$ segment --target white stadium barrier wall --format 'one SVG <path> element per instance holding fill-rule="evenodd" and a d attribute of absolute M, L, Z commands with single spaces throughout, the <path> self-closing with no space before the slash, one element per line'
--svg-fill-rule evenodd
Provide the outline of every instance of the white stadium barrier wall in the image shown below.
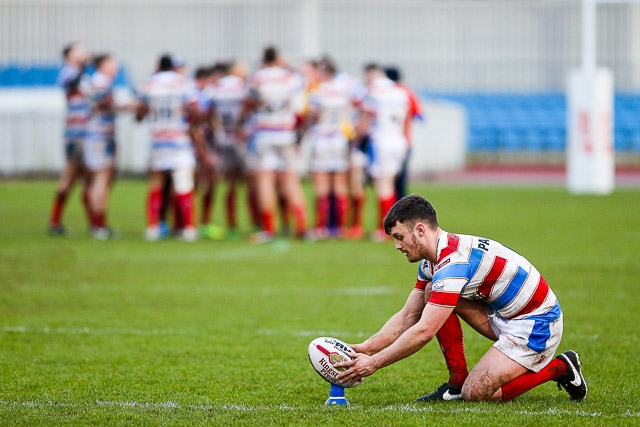
<path fill-rule="evenodd" d="M 56 173 L 62 170 L 64 163 L 63 143 L 64 101 L 63 93 L 57 89 L 35 89 L 15 90 L 0 90 L 0 175 L 13 175 L 43 173 Z M 410 170 L 411 176 L 424 177 L 434 173 L 463 169 L 465 160 L 466 124 L 464 109 L 453 103 L 429 101 L 422 104 L 427 118 L 425 123 L 415 122 L 413 128 L 413 148 Z M 137 124 L 130 113 L 121 113 L 117 120 L 117 165 L 120 172 L 140 174 L 146 172 L 149 144 L 148 130 L 145 124 Z M 118 104 L 124 104 L 130 100 L 131 92 L 119 88 L 116 93 Z M 307 166 L 303 163 L 300 170 L 305 171 Z"/>

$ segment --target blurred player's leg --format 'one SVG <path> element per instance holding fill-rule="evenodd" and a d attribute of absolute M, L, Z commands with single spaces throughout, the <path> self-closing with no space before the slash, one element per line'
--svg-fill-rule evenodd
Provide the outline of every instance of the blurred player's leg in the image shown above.
<path fill-rule="evenodd" d="M 280 188 L 282 188 L 282 194 L 286 199 L 286 203 L 289 209 L 289 211 L 295 219 L 296 231 L 296 237 L 300 238 L 304 236 L 307 230 L 306 215 L 306 205 L 302 188 L 297 172 L 290 170 L 282 172 L 278 172 L 278 179 L 280 183 Z"/>
<path fill-rule="evenodd" d="M 349 182 L 351 190 L 352 200 L 352 215 L 351 228 L 349 232 L 349 238 L 354 239 L 361 239 L 364 235 L 364 211 L 366 203 L 366 191 L 364 186 L 365 178 L 365 173 L 364 168 L 366 161 L 366 156 L 360 149 L 353 149 L 351 157 L 351 166 L 349 172 Z"/>
<path fill-rule="evenodd" d="M 384 231 L 383 226 L 383 221 L 386 214 L 391 208 L 396 201 L 394 185 L 395 176 L 391 175 L 386 175 L 375 179 L 374 184 L 378 201 L 378 216 L 377 229 L 372 232 L 372 240 L 377 241 L 383 241 L 391 239 Z"/>
<path fill-rule="evenodd" d="M 55 196 L 52 205 L 48 228 L 49 235 L 63 235 L 67 233 L 62 224 L 62 216 L 69 195 L 77 179 L 84 176 L 84 168 L 82 162 L 82 140 L 68 140 L 65 147 L 66 159 L 65 167 L 59 179 Z M 86 179 L 82 194 L 83 204 L 90 220 L 91 217 L 88 203 L 84 203 L 86 194 Z"/>
<path fill-rule="evenodd" d="M 339 236 L 343 237 L 346 236 L 346 224 L 349 207 L 348 190 L 348 174 L 345 172 L 336 172 L 332 174 L 332 187 L 335 198 L 336 218 L 336 224 Z"/>
<path fill-rule="evenodd" d="M 194 188 L 194 170 L 190 168 L 182 168 L 172 171 L 172 177 L 177 204 L 184 226 L 179 236 L 182 240 L 189 241 L 197 240 L 197 230 L 195 224 Z"/>
<path fill-rule="evenodd" d="M 106 219 L 107 211 L 108 197 L 110 185 L 112 178 L 112 168 L 109 167 L 98 171 L 94 171 L 90 189 L 90 203 L 93 216 L 92 230 L 91 232 L 93 237 L 99 240 L 105 240 L 112 237 L 112 231 L 108 228 Z"/>
<path fill-rule="evenodd" d="M 275 215 L 277 199 L 276 190 L 276 172 L 272 170 L 261 170 L 256 171 L 256 184 L 257 198 L 261 220 L 261 232 L 253 235 L 251 240 L 255 243 L 263 243 L 272 239 L 275 233 Z"/>
<path fill-rule="evenodd" d="M 149 241 L 154 241 L 163 237 L 160 227 L 161 213 L 163 202 L 163 188 L 165 181 L 165 174 L 161 171 L 152 171 L 149 175 L 149 187 L 147 201 L 147 228 L 145 232 L 145 238 Z"/>
<path fill-rule="evenodd" d="M 317 238 L 324 238 L 328 237 L 328 221 L 330 210 L 330 174 L 326 172 L 314 172 L 312 177 L 316 202 L 316 217 L 314 234 L 315 234 Z"/>

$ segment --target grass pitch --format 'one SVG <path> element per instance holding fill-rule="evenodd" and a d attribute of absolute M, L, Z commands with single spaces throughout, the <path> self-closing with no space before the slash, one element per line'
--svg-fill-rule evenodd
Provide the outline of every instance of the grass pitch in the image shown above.
<path fill-rule="evenodd" d="M 306 357 L 307 344 L 317 336 L 330 335 L 355 343 L 371 335 L 403 303 L 414 284 L 417 265 L 410 265 L 391 243 L 347 242 L 320 242 L 312 244 L 283 240 L 269 245 L 252 246 L 247 243 L 200 241 L 190 244 L 175 241 L 143 242 L 145 183 L 140 181 L 118 181 L 112 196 L 110 222 L 122 232 L 119 239 L 101 243 L 87 238 L 84 218 L 75 193 L 64 218 L 72 234 L 67 238 L 49 238 L 44 232 L 54 185 L 51 181 L 0 181 L 0 425 L 485 425 L 640 425 L 640 298 L 640 190 L 620 190 L 608 197 L 570 196 L 563 189 L 467 188 L 423 185 L 412 188 L 435 203 L 444 230 L 492 237 L 518 250 L 538 267 L 558 296 L 565 315 L 565 334 L 560 348 L 580 351 L 590 391 L 587 400 L 577 405 L 550 382 L 506 404 L 449 403 L 414 405 L 413 398 L 435 389 L 446 380 L 446 368 L 436 343 L 431 343 L 419 353 L 375 374 L 355 389 L 346 390 L 351 408 L 324 407 L 329 387 L 312 369 Z M 465 327 L 465 340 L 470 367 L 481 357 L 491 343 Z"/>

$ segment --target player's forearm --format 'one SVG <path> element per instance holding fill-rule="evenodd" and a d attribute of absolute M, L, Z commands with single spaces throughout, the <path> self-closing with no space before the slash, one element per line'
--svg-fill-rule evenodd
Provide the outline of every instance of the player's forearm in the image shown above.
<path fill-rule="evenodd" d="M 398 312 L 390 318 L 378 332 L 364 342 L 363 344 L 366 349 L 367 354 L 374 354 L 386 348 L 396 341 L 405 331 L 415 323 L 412 319 L 401 312 Z"/>
<path fill-rule="evenodd" d="M 390 345 L 373 356 L 376 368 L 380 369 L 407 357 L 417 352 L 433 339 L 435 334 L 420 325 L 414 325 L 399 337 Z"/>

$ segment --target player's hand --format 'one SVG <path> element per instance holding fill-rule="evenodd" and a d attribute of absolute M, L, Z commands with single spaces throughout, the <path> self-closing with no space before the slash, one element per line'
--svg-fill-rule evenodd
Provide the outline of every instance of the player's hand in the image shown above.
<path fill-rule="evenodd" d="M 353 358 L 353 360 L 336 363 L 334 366 L 338 368 L 349 368 L 345 371 L 340 373 L 337 377 L 341 384 L 352 386 L 356 385 L 362 382 L 363 378 L 371 375 L 377 371 L 378 369 L 372 356 L 361 353 L 349 353 L 349 356 Z"/>
<path fill-rule="evenodd" d="M 362 353 L 368 355 L 372 354 L 371 353 L 363 343 L 360 344 L 349 344 L 352 349 L 353 349 L 355 353 Z"/>

